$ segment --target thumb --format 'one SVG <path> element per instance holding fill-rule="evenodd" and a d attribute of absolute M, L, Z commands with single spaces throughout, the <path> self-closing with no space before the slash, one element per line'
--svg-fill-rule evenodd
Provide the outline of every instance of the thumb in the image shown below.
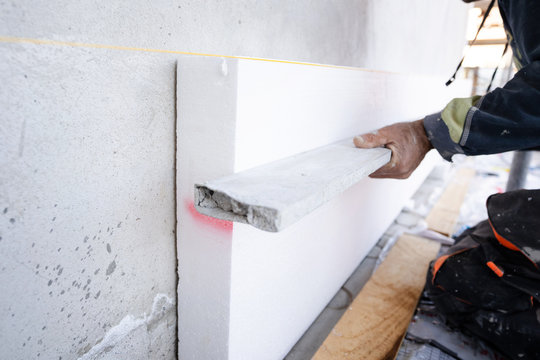
<path fill-rule="evenodd" d="M 370 148 L 379 147 L 384 145 L 388 143 L 388 140 L 377 131 L 375 132 L 361 135 L 357 136 L 353 139 L 354 145 L 358 148 Z"/>

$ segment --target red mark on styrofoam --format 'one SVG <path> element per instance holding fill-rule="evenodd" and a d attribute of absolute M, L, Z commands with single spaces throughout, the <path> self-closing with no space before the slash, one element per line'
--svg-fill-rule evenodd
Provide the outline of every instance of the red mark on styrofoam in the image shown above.
<path fill-rule="evenodd" d="M 233 222 L 229 221 L 218 219 L 204 215 L 198 212 L 195 208 L 193 201 L 187 199 L 184 203 L 186 208 L 193 219 L 203 226 L 208 226 L 221 231 L 232 232 L 233 226 Z"/>

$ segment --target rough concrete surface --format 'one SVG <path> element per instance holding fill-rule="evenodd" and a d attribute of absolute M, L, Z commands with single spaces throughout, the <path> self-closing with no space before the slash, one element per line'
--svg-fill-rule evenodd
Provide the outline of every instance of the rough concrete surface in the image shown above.
<path fill-rule="evenodd" d="M 145 313 L 140 317 L 135 317 L 130 314 L 123 318 L 119 324 L 108 330 L 103 339 L 87 351 L 80 359 L 83 360 L 91 360 L 95 359 L 104 360 L 117 360 L 118 356 L 132 360 L 139 359 L 141 360 L 162 358 L 171 358 L 175 355 L 171 350 L 170 343 L 175 341 L 176 314 L 175 301 L 164 294 L 157 294 L 153 302 L 150 314 Z"/>
<path fill-rule="evenodd" d="M 150 312 L 156 294 L 165 294 L 175 302 L 176 284 L 174 186 L 174 61 L 164 62 L 159 57 L 102 50 L 96 51 L 79 48 L 38 47 L 30 45 L 0 44 L 1 101 L 0 152 L 0 283 L 3 290 L 0 296 L 0 359 L 75 359 L 86 354 L 129 314 L 137 318 Z M 126 356 L 132 352 L 132 344 L 142 343 L 145 338 L 156 336 L 161 339 L 160 350 L 171 360 L 175 355 L 175 310 L 156 329 L 159 335 L 140 328 L 129 334 L 131 342 L 121 341 L 110 346 L 116 354 Z M 144 348 L 139 358 L 152 358 Z"/>
<path fill-rule="evenodd" d="M 297 221 L 328 201 L 341 193 L 389 161 L 391 153 L 388 149 L 358 149 L 353 146 L 352 139 L 342 143 L 330 145 L 232 175 L 195 186 L 195 205 L 197 210 L 203 214 L 225 220 L 243 222 L 267 231 L 277 232 Z"/>
<path fill-rule="evenodd" d="M 293 1 L 271 0 L 267 1 L 237 0 L 224 2 L 219 0 L 195 1 L 178 0 L 130 1 L 113 0 L 102 3 L 63 0 L 34 2 L 30 1 L 3 0 L 0 15 L 0 33 L 4 35 L 151 48 L 293 60 L 402 72 L 436 75 L 453 71 L 465 42 L 466 10 L 468 6 L 457 0 L 444 0 L 435 2 L 428 0 L 414 0 L 403 2 L 392 0 L 315 0 Z M 449 34 L 455 35 L 449 42 Z"/>

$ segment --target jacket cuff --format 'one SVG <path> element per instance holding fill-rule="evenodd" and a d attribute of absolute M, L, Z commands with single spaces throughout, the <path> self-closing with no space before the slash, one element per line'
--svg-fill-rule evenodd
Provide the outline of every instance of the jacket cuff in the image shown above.
<path fill-rule="evenodd" d="M 431 143 L 445 160 L 452 161 L 452 156 L 455 154 L 463 154 L 464 152 L 461 146 L 452 141 L 449 132 L 448 127 L 442 119 L 442 111 L 434 114 L 426 116 L 423 123 L 427 136 Z"/>

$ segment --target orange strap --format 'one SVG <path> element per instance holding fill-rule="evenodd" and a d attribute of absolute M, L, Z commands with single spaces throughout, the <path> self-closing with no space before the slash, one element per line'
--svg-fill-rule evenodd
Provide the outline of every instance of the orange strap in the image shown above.
<path fill-rule="evenodd" d="M 501 277 L 504 275 L 504 271 L 491 261 L 490 261 L 485 264 L 499 277 Z"/>
<path fill-rule="evenodd" d="M 489 220 L 490 225 L 495 236 L 498 242 L 503 246 L 511 250 L 516 251 L 520 251 L 520 249 L 518 248 L 512 243 L 500 235 L 495 229 L 492 223 Z"/>
<path fill-rule="evenodd" d="M 490 225 L 495 236 L 498 242 L 503 246 L 511 250 L 521 252 L 528 260 L 532 262 L 532 263 L 537 269 L 539 268 L 537 264 L 526 254 L 520 249 L 512 243 L 499 234 L 498 234 L 490 220 L 489 221 Z"/>
<path fill-rule="evenodd" d="M 434 284 L 435 277 L 437 273 L 443 264 L 450 256 L 451 255 L 446 255 L 439 257 L 435 262 L 433 267 L 433 271 L 432 282 Z"/>

